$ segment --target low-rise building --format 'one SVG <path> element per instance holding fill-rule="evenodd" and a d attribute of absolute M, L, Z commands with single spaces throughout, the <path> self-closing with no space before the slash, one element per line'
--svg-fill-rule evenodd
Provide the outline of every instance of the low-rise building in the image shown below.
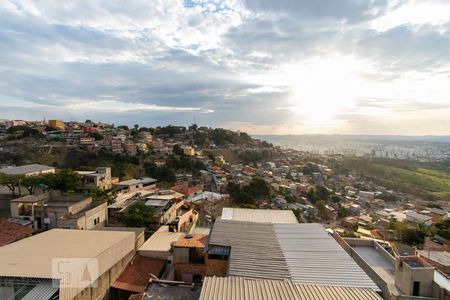
<path fill-rule="evenodd" d="M 56 168 L 50 166 L 38 164 L 29 164 L 31 165 L 27 165 L 10 167 L 0 168 L 0 172 L 9 175 L 16 175 L 33 176 L 37 176 L 45 174 L 55 173 Z"/>
<path fill-rule="evenodd" d="M 194 156 L 195 154 L 195 149 L 193 147 L 187 146 L 183 146 L 182 149 L 184 154 L 188 156 Z"/>
<path fill-rule="evenodd" d="M 208 235 L 194 234 L 186 234 L 185 236 L 174 243 L 173 250 L 173 262 L 175 275 L 175 279 L 188 283 L 201 283 L 203 278 L 207 272 L 207 266 L 205 263 L 205 257 L 204 250 L 207 243 Z"/>
<path fill-rule="evenodd" d="M 139 190 L 152 190 L 156 189 L 156 186 L 157 180 L 152 178 L 147 177 L 143 177 L 145 178 L 133 179 L 119 182 L 114 188 L 114 192 L 117 194 L 126 193 L 139 192 Z"/>
<path fill-rule="evenodd" d="M 299 222 L 291 210 L 277 210 L 255 209 L 229 208 L 223 208 L 221 220 L 238 221 L 243 221 L 255 223 L 280 223 L 295 224 Z"/>
<path fill-rule="evenodd" d="M 106 190 L 111 189 L 112 185 L 111 167 L 99 167 L 94 171 L 78 171 L 78 175 L 79 174 L 83 176 L 82 185 L 82 189 L 93 190 Z"/>
<path fill-rule="evenodd" d="M 185 233 L 179 232 L 171 232 L 168 226 L 162 225 L 138 250 L 139 255 L 153 258 L 157 259 L 161 259 L 171 261 L 173 260 L 172 246 L 175 242 L 184 237 Z"/>
<path fill-rule="evenodd" d="M 65 124 L 60 120 L 55 119 L 53 120 L 49 120 L 48 123 L 49 126 L 58 130 L 63 131 L 65 130 Z"/>
<path fill-rule="evenodd" d="M 135 156 L 137 153 L 137 146 L 134 142 L 129 140 L 123 143 L 123 147 L 126 154 L 130 156 Z"/>
<path fill-rule="evenodd" d="M 375 193 L 373 192 L 363 191 L 359 191 L 359 200 L 365 202 L 370 202 L 374 201 L 375 197 Z"/>
<path fill-rule="evenodd" d="M 422 224 L 427 226 L 431 226 L 432 224 L 432 217 L 426 215 L 420 214 L 414 211 L 406 211 L 405 213 L 406 217 L 406 221 L 417 224 Z"/>
<path fill-rule="evenodd" d="M 30 195 L 11 200 L 10 204 L 11 216 L 14 218 L 31 221 L 35 229 L 65 228 L 76 229 L 92 229 L 106 225 L 108 215 L 107 212 L 107 203 L 93 204 L 91 196 L 81 195 L 61 195 L 57 192 L 51 192 L 38 195 Z"/>
<path fill-rule="evenodd" d="M 53 229 L 5 246 L 0 247 L 0 294 L 2 299 L 37 299 L 41 300 L 56 299 L 66 300 L 73 299 L 83 299 L 90 300 L 103 299 L 107 297 L 109 288 L 135 254 L 134 241 L 135 237 L 133 232 L 115 232 Z"/>

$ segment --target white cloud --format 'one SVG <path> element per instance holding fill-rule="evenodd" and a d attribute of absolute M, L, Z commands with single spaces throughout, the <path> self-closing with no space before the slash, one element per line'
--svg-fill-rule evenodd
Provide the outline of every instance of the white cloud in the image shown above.
<path fill-rule="evenodd" d="M 422 116 L 433 116 L 445 124 L 435 130 L 440 133 L 450 126 L 450 119 L 444 117 L 450 104 L 450 50 L 450 15 L 449 2 L 444 0 L 414 0 L 336 1 L 292 0 L 185 0 L 132 1 L 126 4 L 118 0 L 91 1 L 83 0 L 62 3 L 56 0 L 22 0 L 12 1 L 0 0 L 0 105 L 5 106 L 1 114 L 31 116 L 42 109 L 55 117 L 59 114 L 71 118 L 100 117 L 103 121 L 139 123 L 145 122 L 164 123 L 190 122 L 194 117 L 208 125 L 225 126 L 257 133 L 372 133 L 433 132 L 433 125 Z M 416 120 L 410 127 L 402 125 L 409 120 Z"/>
<path fill-rule="evenodd" d="M 421 26 L 425 25 L 437 27 L 440 32 L 448 31 L 448 24 L 450 20 L 450 1 L 432 0 L 411 0 L 402 4 L 396 3 L 399 1 L 392 1 L 392 4 L 385 15 L 373 20 L 371 27 L 376 30 L 380 31 L 384 31 L 403 25 Z"/>

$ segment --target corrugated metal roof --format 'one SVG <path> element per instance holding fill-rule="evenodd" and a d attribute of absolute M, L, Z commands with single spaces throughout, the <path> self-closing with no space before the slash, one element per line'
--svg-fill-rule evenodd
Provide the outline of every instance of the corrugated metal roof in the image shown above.
<path fill-rule="evenodd" d="M 118 185 L 123 186 L 127 186 L 141 184 L 147 184 L 156 183 L 157 181 L 157 180 L 152 178 L 146 177 L 138 179 L 132 179 L 124 181 L 119 182 Z"/>
<path fill-rule="evenodd" d="M 381 300 L 382 298 L 375 292 L 369 289 L 327 286 L 307 285 L 294 284 L 290 281 L 264 280 L 258 280 L 241 277 L 206 277 L 201 291 L 200 300 Z"/>
<path fill-rule="evenodd" d="M 210 236 L 209 244 L 214 245 L 231 246 L 231 254 L 229 260 L 229 267 L 228 274 L 231 276 L 244 276 L 256 278 L 286 279 L 290 277 L 288 268 L 285 261 L 282 251 L 277 241 L 275 233 L 271 224 L 220 220 L 216 220 L 212 229 Z"/>
<path fill-rule="evenodd" d="M 156 200 L 150 199 L 152 200 L 147 200 L 145 203 L 145 205 L 150 206 L 163 206 L 167 205 L 167 204 L 169 200 Z"/>
<path fill-rule="evenodd" d="M 244 222 L 217 220 L 214 225 L 210 236 L 209 245 L 231 246 L 228 274 L 230 276 L 239 276 L 266 279 L 291 279 L 295 283 L 370 288 L 379 292 L 378 287 L 356 263 L 326 231 L 320 224 L 276 224 Z"/>
<path fill-rule="evenodd" d="M 259 209 L 252 209 L 230 208 L 223 208 L 222 213 L 221 219 L 224 220 L 243 221 L 265 223 L 298 223 L 297 219 L 291 210 L 281 210 Z"/>
<path fill-rule="evenodd" d="M 374 290 L 379 291 L 378 287 L 369 277 L 331 236 L 325 231 L 324 227 L 319 224 L 273 224 L 277 239 L 283 252 L 293 283 L 355 287 L 370 288 Z"/>
<path fill-rule="evenodd" d="M 31 165 L 26 165 L 14 167 L 10 167 L 2 168 L 1 167 L 0 172 L 11 175 L 21 175 L 31 173 L 46 171 L 50 170 L 54 170 L 56 168 L 50 166 L 38 164 L 29 164 Z"/>
<path fill-rule="evenodd" d="M 49 299 L 58 292 L 59 288 L 55 287 L 52 285 L 52 281 L 43 281 L 38 284 L 21 299 L 24 300 L 37 300 L 35 299 L 43 300 L 47 300 Z"/>

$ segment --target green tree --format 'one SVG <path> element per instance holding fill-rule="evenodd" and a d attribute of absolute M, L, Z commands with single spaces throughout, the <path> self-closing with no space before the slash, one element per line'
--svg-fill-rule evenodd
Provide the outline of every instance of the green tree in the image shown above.
<path fill-rule="evenodd" d="M 22 181 L 25 177 L 22 175 L 12 175 L 1 173 L 0 174 L 0 185 L 6 186 L 12 193 L 13 197 L 16 197 L 16 194 L 19 189 L 20 191 L 20 186 Z"/>
<path fill-rule="evenodd" d="M 21 182 L 23 186 L 25 186 L 30 195 L 34 195 L 38 186 L 44 182 L 44 180 L 43 176 L 27 176 L 29 177 L 24 177 Z"/>
<path fill-rule="evenodd" d="M 155 163 L 151 162 L 152 163 L 146 163 L 144 166 L 144 170 L 147 176 L 149 176 L 158 180 L 158 181 L 170 183 L 175 183 L 176 181 L 176 177 L 174 171 L 166 166 L 163 166 L 157 167 Z"/>
<path fill-rule="evenodd" d="M 303 174 L 306 175 L 311 175 L 316 172 L 320 172 L 320 170 L 316 163 L 307 163 L 303 168 Z"/>
<path fill-rule="evenodd" d="M 121 125 L 116 128 L 121 129 L 128 131 L 129 131 L 129 127 L 126 125 Z"/>
<path fill-rule="evenodd" d="M 95 132 L 90 132 L 88 136 L 93 138 L 97 141 L 101 140 L 103 139 L 103 135 L 99 134 L 101 133 Z"/>
<path fill-rule="evenodd" d="M 314 188 L 310 188 L 307 193 L 306 196 L 306 197 L 311 203 L 315 203 L 316 202 L 316 198 Z"/>
<path fill-rule="evenodd" d="M 126 211 L 122 216 L 122 222 L 128 227 L 144 227 L 149 228 L 154 221 L 154 207 L 148 206 L 141 202 L 137 202 L 130 207 Z"/>
<path fill-rule="evenodd" d="M 401 238 L 403 242 L 409 245 L 415 245 L 422 244 L 426 235 L 425 231 L 418 229 L 419 228 L 405 227 L 401 232 Z"/>
<path fill-rule="evenodd" d="M 297 208 L 298 209 L 294 209 L 292 210 L 297 219 L 299 223 L 304 223 L 304 221 L 302 215 L 302 210 Z"/>
<path fill-rule="evenodd" d="M 447 219 L 435 224 L 435 234 L 436 234 L 446 239 L 450 240 L 450 219 Z"/>
<path fill-rule="evenodd" d="M 197 124 L 193 123 L 195 124 L 190 125 L 189 128 L 190 131 L 196 131 L 198 128 Z"/>
<path fill-rule="evenodd" d="M 70 169 L 64 169 L 54 174 L 47 174 L 43 176 L 44 184 L 51 188 L 51 189 L 63 191 L 63 192 L 72 191 L 76 190 L 81 184 L 81 176 L 76 172 Z"/>
<path fill-rule="evenodd" d="M 256 198 L 257 197 L 270 196 L 270 187 L 265 180 L 255 177 L 256 178 L 252 178 L 249 184 L 243 187 L 243 190 L 252 197 Z"/>
<path fill-rule="evenodd" d="M 338 211 L 338 217 L 340 218 L 344 218 L 350 215 L 350 211 L 347 209 L 341 206 L 339 206 Z"/>
<path fill-rule="evenodd" d="M 100 204 L 105 202 L 109 203 L 107 204 L 109 205 L 115 202 L 115 201 L 112 195 L 111 189 L 109 190 L 104 190 L 96 189 L 98 190 L 93 190 L 91 193 L 92 199 L 93 197 L 93 202 L 96 203 Z"/>
<path fill-rule="evenodd" d="M 175 144 L 173 147 L 173 153 L 180 156 L 184 156 L 184 152 L 178 144 Z"/>

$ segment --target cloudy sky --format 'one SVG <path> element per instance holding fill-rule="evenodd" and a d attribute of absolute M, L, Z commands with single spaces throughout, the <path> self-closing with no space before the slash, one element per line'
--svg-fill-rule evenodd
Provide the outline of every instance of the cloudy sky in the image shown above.
<path fill-rule="evenodd" d="M 29 119 L 57 118 L 83 121 L 87 118 L 119 124 L 150 126 L 173 124 L 188 125 L 195 120 L 197 124 L 243 130 L 255 134 L 341 133 L 346 134 L 450 134 L 450 0 L 212 0 L 106 0 L 102 1 L 82 0 L 63 1 L 59 0 L 0 0 L 0 118 Z"/>

